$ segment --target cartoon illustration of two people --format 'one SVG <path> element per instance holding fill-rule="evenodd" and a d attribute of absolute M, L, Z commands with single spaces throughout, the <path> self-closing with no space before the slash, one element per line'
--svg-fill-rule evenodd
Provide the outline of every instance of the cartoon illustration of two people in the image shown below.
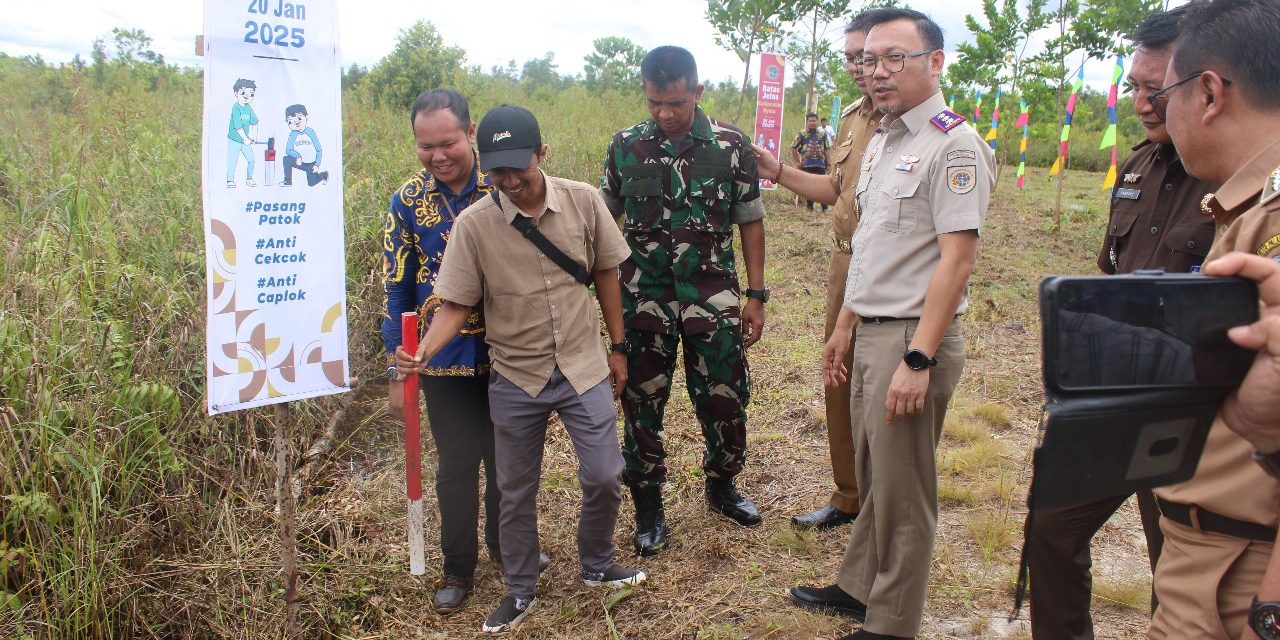
<path fill-rule="evenodd" d="M 236 188 L 235 171 L 241 155 L 246 159 L 245 186 L 257 187 L 253 179 L 255 162 L 252 145 L 262 143 L 258 141 L 258 128 L 259 120 L 250 103 L 255 97 L 257 87 L 254 81 L 246 79 L 237 79 L 233 86 L 233 91 L 236 101 L 232 106 L 228 134 L 227 173 L 227 188 Z M 308 126 L 308 112 L 303 104 L 294 104 L 285 109 L 285 120 L 290 132 L 285 148 L 283 179 L 279 186 L 291 187 L 294 169 L 303 170 L 309 187 L 328 182 L 329 175 L 328 171 L 319 171 L 324 151 L 314 129 Z M 266 143 L 268 147 L 265 156 L 267 162 L 266 183 L 271 184 L 275 159 L 274 138 L 270 138 Z"/>

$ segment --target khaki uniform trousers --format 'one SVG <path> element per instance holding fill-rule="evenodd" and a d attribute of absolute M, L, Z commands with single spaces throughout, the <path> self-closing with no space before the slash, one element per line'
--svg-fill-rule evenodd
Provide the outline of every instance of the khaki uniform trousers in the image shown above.
<path fill-rule="evenodd" d="M 828 502 L 842 513 L 857 513 L 860 508 L 859 490 L 855 470 L 855 450 L 851 418 L 850 385 L 847 381 L 837 387 L 824 387 L 826 419 L 833 479 L 836 487 Z M 824 343 L 832 334 L 842 306 L 851 253 L 837 249 L 832 252 L 827 282 L 826 315 Z M 844 363 L 847 371 L 852 371 L 853 355 L 853 339 L 856 335 L 856 327 Z"/>
<path fill-rule="evenodd" d="M 931 369 L 923 414 L 886 424 L 885 403 L 890 385 L 916 328 L 917 320 L 898 320 L 882 324 L 864 323 L 859 326 L 851 378 L 857 481 L 863 490 L 861 514 L 853 526 L 837 582 L 841 589 L 867 605 L 866 630 L 881 634 L 906 637 L 918 636 L 927 590 L 937 518 L 937 478 L 935 456 L 949 402 L 963 370 L 965 350 L 958 319 L 951 322 L 935 356 L 939 364 Z"/>
<path fill-rule="evenodd" d="M 1273 550 L 1273 544 L 1196 530 L 1162 517 L 1160 523 L 1165 542 L 1155 571 L 1154 587 L 1160 602 L 1147 635 L 1153 640 L 1238 640 L 1247 622 L 1247 615 Z"/>

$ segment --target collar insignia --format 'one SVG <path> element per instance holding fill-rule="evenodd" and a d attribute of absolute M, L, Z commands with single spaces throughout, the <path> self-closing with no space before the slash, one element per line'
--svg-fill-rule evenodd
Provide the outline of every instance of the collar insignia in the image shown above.
<path fill-rule="evenodd" d="M 954 128 L 965 121 L 964 117 L 948 109 L 945 109 L 933 117 L 930 121 L 942 131 L 947 132 Z"/>

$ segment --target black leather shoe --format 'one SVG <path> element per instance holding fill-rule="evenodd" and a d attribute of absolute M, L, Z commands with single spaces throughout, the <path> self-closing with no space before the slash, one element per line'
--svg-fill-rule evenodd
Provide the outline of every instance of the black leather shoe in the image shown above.
<path fill-rule="evenodd" d="M 472 579 L 449 575 L 445 575 L 441 586 L 437 591 L 433 599 L 434 610 L 440 614 L 445 615 L 455 612 L 461 608 L 466 598 L 472 591 Z"/>
<path fill-rule="evenodd" d="M 790 599 L 799 607 L 850 617 L 864 622 L 866 617 L 866 605 L 846 593 L 837 584 L 826 587 L 793 587 L 789 592 Z"/>
<path fill-rule="evenodd" d="M 636 529 L 632 541 L 638 555 L 645 556 L 655 555 L 666 548 L 669 529 L 666 523 L 661 494 L 661 484 L 648 487 L 630 487 L 636 513 Z"/>
<path fill-rule="evenodd" d="M 757 508 L 752 502 L 737 491 L 732 479 L 714 478 L 706 478 L 706 498 L 710 508 L 743 526 L 756 526 L 763 520 Z"/>
<path fill-rule="evenodd" d="M 849 523 L 855 520 L 858 514 L 857 512 L 851 513 L 842 512 L 830 503 L 812 512 L 791 518 L 793 526 L 800 529 L 814 529 L 823 530 Z"/>

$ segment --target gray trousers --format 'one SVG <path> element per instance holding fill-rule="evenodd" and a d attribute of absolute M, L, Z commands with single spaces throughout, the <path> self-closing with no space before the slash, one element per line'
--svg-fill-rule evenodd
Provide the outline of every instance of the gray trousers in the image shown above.
<path fill-rule="evenodd" d="M 887 424 L 885 403 L 893 375 L 897 370 L 918 324 L 913 320 L 859 324 L 850 379 L 857 483 L 862 492 L 861 513 L 853 525 L 838 580 L 841 589 L 867 605 L 866 631 L 893 636 L 915 637 L 919 632 L 927 591 L 937 519 L 937 484 L 935 454 L 949 401 L 963 371 L 965 352 L 958 319 L 950 324 L 935 355 L 939 364 L 931 369 L 923 413 Z"/>
<path fill-rule="evenodd" d="M 490 411 L 495 428 L 495 455 L 498 483 L 502 496 L 499 534 L 505 582 L 510 595 L 522 598 L 534 597 L 538 573 L 537 495 L 541 482 L 541 470 L 547 425 L 552 410 L 558 413 L 571 439 L 579 461 L 578 478 L 583 495 L 578 530 L 578 549 L 583 568 L 592 572 L 602 572 L 612 566 L 616 549 L 613 540 L 621 500 L 620 475 L 624 468 L 616 428 L 616 410 L 608 378 L 580 396 L 556 367 L 545 388 L 534 398 L 495 371 L 491 375 L 489 391 Z"/>

